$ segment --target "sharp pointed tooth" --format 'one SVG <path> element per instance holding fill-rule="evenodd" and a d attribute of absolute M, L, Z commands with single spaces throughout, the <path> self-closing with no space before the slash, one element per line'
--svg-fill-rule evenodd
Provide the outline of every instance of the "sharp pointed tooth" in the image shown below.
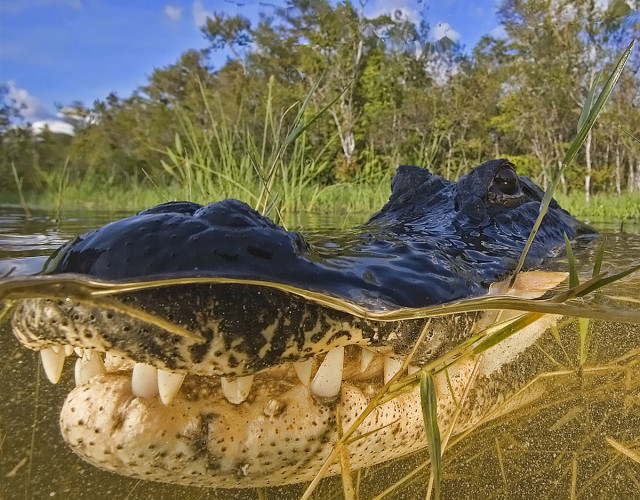
<path fill-rule="evenodd" d="M 409 375 L 411 375 L 417 372 L 422 368 L 420 367 L 415 365 L 409 364 L 407 370 Z"/>
<path fill-rule="evenodd" d="M 68 344 L 64 346 L 64 350 L 65 356 L 70 356 L 74 351 L 74 347 L 71 345 Z"/>
<path fill-rule="evenodd" d="M 150 365 L 142 363 L 135 363 L 132 373 L 132 381 L 131 379 L 132 392 L 135 396 L 142 397 L 152 397 L 158 395 L 158 384 L 157 369 Z"/>
<path fill-rule="evenodd" d="M 335 397 L 339 394 L 342 380 L 344 353 L 344 347 L 337 347 L 330 350 L 326 355 L 324 359 L 312 381 L 310 386 L 313 393 L 322 398 L 331 398 Z"/>
<path fill-rule="evenodd" d="M 384 365 L 384 383 L 386 383 L 402 368 L 403 361 L 390 357 L 386 357 Z"/>
<path fill-rule="evenodd" d="M 251 376 L 239 377 L 234 380 L 229 380 L 223 377 L 222 378 L 222 391 L 227 400 L 233 404 L 240 404 L 246 399 L 250 392 L 253 379 L 253 375 L 249 375 Z"/>
<path fill-rule="evenodd" d="M 157 374 L 158 382 L 158 391 L 162 402 L 166 405 L 170 404 L 179 390 L 186 375 L 182 373 L 176 373 L 164 370 L 158 370 Z"/>
<path fill-rule="evenodd" d="M 61 347 L 63 346 L 58 345 L 54 345 L 50 347 L 53 351 L 54 352 L 57 354 L 61 351 Z"/>
<path fill-rule="evenodd" d="M 296 372 L 301 382 L 304 386 L 308 386 L 310 381 L 311 375 L 312 364 L 313 360 L 309 359 L 305 361 L 293 363 Z"/>
<path fill-rule="evenodd" d="M 363 372 L 368 368 L 375 355 L 375 352 L 371 350 L 366 348 L 362 348 L 361 351 L 361 364 L 360 371 Z"/>
<path fill-rule="evenodd" d="M 53 346 L 40 351 L 40 354 L 44 370 L 47 377 L 51 383 L 55 384 L 59 381 L 63 367 L 65 358 L 64 352 L 60 349 L 56 351 Z"/>
<path fill-rule="evenodd" d="M 88 382 L 92 378 L 97 375 L 104 373 L 104 366 L 100 354 L 89 350 L 85 350 L 82 357 L 76 360 L 75 369 L 75 382 L 77 387 Z"/>
<path fill-rule="evenodd" d="M 79 347 L 75 347 L 74 350 L 74 351 L 79 358 L 83 357 L 84 349 Z"/>

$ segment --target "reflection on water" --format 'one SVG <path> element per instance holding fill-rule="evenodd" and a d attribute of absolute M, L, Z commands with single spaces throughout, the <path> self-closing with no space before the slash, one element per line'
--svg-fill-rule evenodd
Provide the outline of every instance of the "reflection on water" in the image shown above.
<path fill-rule="evenodd" d="M 454 438 L 443 456 L 443 498 L 632 498 L 640 496 L 640 326 L 616 323 L 592 322 L 589 355 L 583 369 L 578 368 L 578 330 L 576 321 L 568 320 L 560 325 L 559 336 L 550 331 L 537 343 L 547 371 L 532 383 L 545 387 L 545 396 L 534 404 L 486 424 L 466 438 Z M 68 360 L 59 385 L 52 386 L 43 375 L 38 354 L 20 347 L 5 323 L 0 331 L 0 380 L 5 384 L 0 402 L 0 498 L 258 498 L 254 490 L 211 490 L 138 481 L 98 470 L 77 458 L 62 441 L 58 427 L 59 412 L 67 393 L 74 387 L 73 365 Z M 127 214 L 80 214 L 57 221 L 43 213 L 35 213 L 29 220 L 15 207 L 0 207 L 0 274 L 37 272 L 50 251 L 75 235 Z M 388 498 L 424 498 L 428 476 L 425 452 L 354 474 L 362 498 L 374 498 L 402 479 L 402 484 L 389 491 Z M 639 262 L 640 242 L 638 227 L 596 224 L 602 230 L 617 230 L 609 235 L 604 271 L 615 272 Z M 640 308 L 639 277 L 631 277 L 588 298 L 624 308 Z M 345 224 L 343 220 L 292 220 L 288 227 L 347 227 L 365 220 L 365 216 Z M 337 477 L 321 482 L 316 498 L 341 497 L 341 484 Z M 298 498 L 304 490 L 303 485 L 266 491 L 266 498 Z M 582 262 L 586 274 L 590 263 Z"/>

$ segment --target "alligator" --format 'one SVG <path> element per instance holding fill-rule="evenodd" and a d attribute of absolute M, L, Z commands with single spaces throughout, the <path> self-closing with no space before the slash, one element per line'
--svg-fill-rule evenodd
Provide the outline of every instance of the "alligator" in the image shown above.
<path fill-rule="evenodd" d="M 411 375 L 493 322 L 498 313 L 483 311 L 396 320 L 383 318 L 380 312 L 408 311 L 495 293 L 537 298 L 564 280 L 565 273 L 538 270 L 564 252 L 565 235 L 572 239 L 592 239 L 597 231 L 570 215 L 552 200 L 517 281 L 509 282 L 539 212 L 543 191 L 504 158 L 483 163 L 453 183 L 419 166 L 401 165 L 392 181 L 389 201 L 363 225 L 341 234 L 303 234 L 286 230 L 240 201 L 229 199 L 202 206 L 191 202 L 167 202 L 77 237 L 52 255 L 42 272 L 43 278 L 118 285 L 118 292 L 97 303 L 83 296 L 23 298 L 15 304 L 11 327 L 24 346 L 40 351 L 47 378 L 57 383 L 66 357 L 76 353 L 75 386 L 62 407 L 60 422 L 63 438 L 79 456 L 98 467 L 141 479 L 222 488 L 273 486 L 308 481 L 317 475 L 342 432 L 353 424 L 378 391 L 401 371 Z M 453 433 L 468 429 L 499 408 L 502 414 L 539 396 L 540 388 L 519 392 L 534 375 L 517 364 L 555 317 L 548 316 L 477 358 L 469 357 L 435 377 L 439 419 L 443 427 L 455 422 Z M 426 437 L 418 390 L 410 390 L 376 407 L 359 426 L 347 448 L 350 467 L 355 470 L 426 448 Z M 339 461 L 323 472 L 340 474 Z M 403 361 L 411 351 L 410 365 Z"/>

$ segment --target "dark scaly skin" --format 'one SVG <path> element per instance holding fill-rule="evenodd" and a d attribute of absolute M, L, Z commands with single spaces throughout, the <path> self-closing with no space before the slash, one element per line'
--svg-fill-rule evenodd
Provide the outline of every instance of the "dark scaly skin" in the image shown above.
<path fill-rule="evenodd" d="M 230 199 L 203 206 L 186 202 L 165 203 L 80 236 L 57 255 L 47 273 L 76 273 L 106 280 L 146 279 L 165 276 L 223 276 L 255 279 L 288 284 L 350 300 L 371 309 L 425 306 L 484 294 L 490 284 L 504 277 L 514 269 L 537 215 L 543 192 L 527 178 L 515 174 L 513 165 L 506 160 L 492 160 L 479 166 L 456 182 L 447 181 L 417 166 L 400 166 L 392 182 L 392 192 L 389 202 L 365 224 L 337 238 L 308 240 L 300 233 L 286 231 L 242 202 Z M 537 267 L 564 245 L 564 232 L 570 238 L 596 233 L 593 229 L 571 216 L 553 201 L 528 255 L 525 268 Z"/>

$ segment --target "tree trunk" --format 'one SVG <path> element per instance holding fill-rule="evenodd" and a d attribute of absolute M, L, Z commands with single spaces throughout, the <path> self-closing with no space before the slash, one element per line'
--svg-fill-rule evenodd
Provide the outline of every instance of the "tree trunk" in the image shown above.
<path fill-rule="evenodd" d="M 565 195 L 567 194 L 567 190 L 566 179 L 564 174 L 562 170 L 562 161 L 558 161 L 558 168 L 561 173 L 560 176 L 560 183 L 562 187 L 562 191 Z"/>
<path fill-rule="evenodd" d="M 451 132 L 450 130 L 447 136 L 448 145 L 447 158 L 447 162 L 446 179 L 451 180 L 451 167 L 452 151 Z"/>
<path fill-rule="evenodd" d="M 616 145 L 615 158 L 616 169 L 615 170 L 615 179 L 616 191 L 618 195 L 621 195 L 621 178 L 620 157 L 620 153 L 619 146 Z"/>
<path fill-rule="evenodd" d="M 629 158 L 628 179 L 628 183 L 627 188 L 629 192 L 633 192 L 635 188 L 635 172 L 634 167 L 633 158 Z"/>

